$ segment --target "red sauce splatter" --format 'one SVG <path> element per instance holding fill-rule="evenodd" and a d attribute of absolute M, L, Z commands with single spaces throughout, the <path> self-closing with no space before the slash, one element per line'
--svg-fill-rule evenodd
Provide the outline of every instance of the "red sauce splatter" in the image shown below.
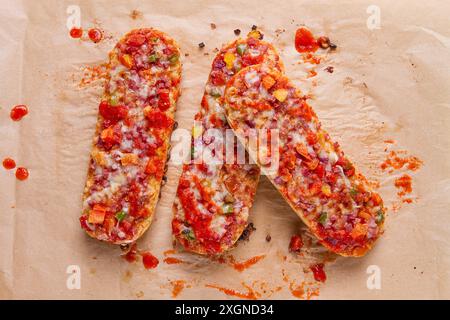
<path fill-rule="evenodd" d="M 292 252 L 296 252 L 296 253 L 300 252 L 301 248 L 303 247 L 303 243 L 302 238 L 298 235 L 293 235 L 291 238 L 289 246 L 289 251 Z"/>
<path fill-rule="evenodd" d="M 289 286 L 291 293 L 294 297 L 296 297 L 300 299 L 304 299 L 305 290 L 304 287 L 305 285 L 303 281 L 300 285 L 297 285 L 293 282 L 291 282 Z"/>
<path fill-rule="evenodd" d="M 311 78 L 317 75 L 317 72 L 314 70 L 309 70 L 308 72 L 308 76 L 306 77 Z"/>
<path fill-rule="evenodd" d="M 83 30 L 81 28 L 73 27 L 70 31 L 70 36 L 73 38 L 81 38 L 83 33 Z"/>
<path fill-rule="evenodd" d="M 173 286 L 172 293 L 172 297 L 177 297 L 182 291 L 185 287 L 186 285 L 186 281 L 182 280 L 174 280 L 176 281 L 171 281 L 171 285 Z"/>
<path fill-rule="evenodd" d="M 234 263 L 233 265 L 234 269 L 239 270 L 237 271 L 241 272 L 248 268 L 257 263 L 261 260 L 265 258 L 266 255 L 259 255 L 261 256 L 256 256 L 249 259 L 243 262 L 239 263 Z"/>
<path fill-rule="evenodd" d="M 3 167 L 8 170 L 14 169 L 16 166 L 16 164 L 14 160 L 10 158 L 5 158 L 3 161 Z"/>
<path fill-rule="evenodd" d="M 310 30 L 304 27 L 300 27 L 296 32 L 295 37 L 295 46 L 296 50 L 300 53 L 309 52 L 315 52 L 319 47 L 317 41 Z"/>
<path fill-rule="evenodd" d="M 137 248 L 135 242 L 131 247 L 130 249 L 123 257 L 125 260 L 131 263 L 133 263 L 137 261 Z"/>
<path fill-rule="evenodd" d="M 284 282 L 289 283 L 289 289 L 292 295 L 297 298 L 310 300 L 311 298 L 315 296 L 319 296 L 320 292 L 320 288 L 314 285 L 316 284 L 309 282 L 307 282 L 303 281 L 298 284 L 294 281 L 290 281 L 288 276 L 287 275 L 285 270 L 283 268 L 282 273 Z"/>
<path fill-rule="evenodd" d="M 149 252 L 145 252 L 141 253 L 143 261 L 144 267 L 147 269 L 151 269 L 156 268 L 159 263 L 159 260 Z"/>
<path fill-rule="evenodd" d="M 27 106 L 23 105 L 18 105 L 14 107 L 13 107 L 10 113 L 10 116 L 13 121 L 19 121 L 25 116 L 28 114 L 28 110 Z"/>
<path fill-rule="evenodd" d="M 180 259 L 171 257 L 168 257 L 164 259 L 164 263 L 169 264 L 179 264 L 184 263 L 184 261 Z"/>
<path fill-rule="evenodd" d="M 172 249 L 168 250 L 167 250 L 163 252 L 163 255 L 166 256 L 173 254 L 177 253 L 176 252 L 176 250 Z"/>
<path fill-rule="evenodd" d="M 310 267 L 310 268 L 313 273 L 315 281 L 324 282 L 326 281 L 326 274 L 324 270 L 324 265 L 323 263 L 319 263 L 311 266 Z"/>
<path fill-rule="evenodd" d="M 226 294 L 226 295 L 233 296 L 243 299 L 256 300 L 261 296 L 258 292 L 255 291 L 249 286 L 244 283 L 241 284 L 247 289 L 246 293 L 239 292 L 235 290 L 221 287 L 216 285 L 206 284 L 205 287 L 212 288 L 214 288 Z"/>
<path fill-rule="evenodd" d="M 395 142 L 395 141 L 391 139 L 386 139 L 388 140 L 384 140 L 384 142 L 390 144 L 394 144 Z"/>
<path fill-rule="evenodd" d="M 401 196 L 405 195 L 407 193 L 411 193 L 412 191 L 412 180 L 411 176 L 405 174 L 395 180 L 395 187 L 400 189 L 402 190 L 398 192 L 398 195 Z"/>
<path fill-rule="evenodd" d="M 88 35 L 92 42 L 97 43 L 101 41 L 103 37 L 103 35 L 102 31 L 96 28 L 93 28 L 88 31 Z"/>
<path fill-rule="evenodd" d="M 415 171 L 419 169 L 422 165 L 423 163 L 421 160 L 414 156 L 409 156 L 403 157 L 399 156 L 398 152 L 394 151 L 391 151 L 384 162 L 382 162 L 380 166 L 382 170 L 386 170 L 388 168 L 396 169 L 397 170 L 402 168 L 406 165 L 407 170 Z"/>
<path fill-rule="evenodd" d="M 308 53 L 303 55 L 303 61 L 306 63 L 316 64 L 317 65 L 321 63 L 321 58 L 311 53 Z"/>
<path fill-rule="evenodd" d="M 18 167 L 16 170 L 16 171 L 15 175 L 17 179 L 22 181 L 27 179 L 29 175 L 29 173 L 27 169 L 23 167 Z"/>

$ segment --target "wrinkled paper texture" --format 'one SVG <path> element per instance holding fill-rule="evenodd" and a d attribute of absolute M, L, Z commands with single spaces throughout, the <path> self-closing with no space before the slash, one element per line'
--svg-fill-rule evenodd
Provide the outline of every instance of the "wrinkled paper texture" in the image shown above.
<path fill-rule="evenodd" d="M 295 299 L 289 288 L 290 281 L 309 281 L 320 290 L 319 299 L 450 298 L 450 163 L 449 159 L 450 141 L 450 40 L 448 20 L 450 4 L 443 1 L 376 1 L 380 16 L 379 24 L 370 17 L 374 13 L 371 1 L 131 1 L 18 1 L 4 0 L 0 12 L 0 92 L 0 158 L 11 157 L 30 170 L 29 180 L 22 182 L 16 180 L 13 171 L 0 169 L 0 298 L 117 299 L 172 299 L 172 281 L 183 280 L 187 286 L 177 297 L 187 299 L 219 299 L 234 298 L 206 285 L 211 284 L 246 293 L 242 281 L 260 293 L 260 298 Z M 379 190 L 388 208 L 385 233 L 367 256 L 359 259 L 335 257 L 326 266 L 327 280 L 324 284 L 314 283 L 307 266 L 324 252 L 318 245 L 298 257 L 288 252 L 289 239 L 295 233 L 305 233 L 303 224 L 268 181 L 262 176 L 250 218 L 256 228 L 248 242 L 240 242 L 231 253 L 238 262 L 265 253 L 265 258 L 241 273 L 228 265 L 180 251 L 176 256 L 187 263 L 169 265 L 163 262 L 164 251 L 172 249 L 171 210 L 181 166 L 170 164 L 167 183 L 163 188 L 153 224 L 138 244 L 139 249 L 150 250 L 161 261 L 156 269 L 146 270 L 141 263 L 131 264 L 119 257 L 121 249 L 88 238 L 79 226 L 81 200 L 102 87 L 100 81 L 84 87 L 79 86 L 83 67 L 102 64 L 119 37 L 136 27 L 156 27 L 176 39 L 184 53 L 182 91 L 176 116 L 180 128 L 190 130 L 194 115 L 198 110 L 215 49 L 236 37 L 232 30 L 240 28 L 244 37 L 253 25 L 257 25 L 278 50 L 285 64 L 287 74 L 303 92 L 313 96 L 310 102 L 324 126 L 366 177 L 380 182 Z M 381 171 L 378 166 L 386 157 L 385 147 L 403 149 L 423 160 L 423 167 L 412 174 L 414 203 L 402 205 L 396 213 L 389 208 L 398 200 L 394 180 L 401 172 L 390 174 Z M 334 53 L 320 52 L 324 61 L 314 69 L 319 73 L 313 78 L 307 78 L 307 71 L 293 45 L 295 30 L 304 23 L 317 35 L 327 35 L 339 47 Z M 70 38 L 67 24 L 69 5 L 80 7 L 82 27 L 86 30 L 94 26 L 100 26 L 108 37 L 98 44 Z M 26 104 L 31 112 L 21 122 L 13 122 L 9 117 L 10 108 L 17 104 Z M 367 287 L 371 265 L 380 271 L 381 289 Z M 79 289 L 67 285 L 71 269 L 75 265 L 81 276 Z M 142 14 L 132 19 L 130 14 L 133 9 Z M 387 139 L 396 140 L 394 147 L 383 142 Z M 334 66 L 333 74 L 323 70 L 328 66 Z M 199 42 L 207 44 L 202 51 L 198 47 Z M 283 271 L 290 280 L 283 280 Z M 265 241 L 269 233 L 272 241 Z"/>

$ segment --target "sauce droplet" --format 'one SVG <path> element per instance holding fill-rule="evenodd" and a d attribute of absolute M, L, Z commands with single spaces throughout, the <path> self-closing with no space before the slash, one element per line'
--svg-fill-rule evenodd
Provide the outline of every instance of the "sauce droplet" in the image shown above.
<path fill-rule="evenodd" d="M 10 116 L 13 121 L 19 121 L 25 116 L 28 114 L 28 108 L 24 105 L 18 105 L 14 107 L 13 107 L 10 113 Z"/>
<path fill-rule="evenodd" d="M 304 27 L 300 27 L 296 32 L 295 37 L 295 46 L 296 50 L 300 53 L 309 52 L 315 52 L 319 47 L 317 41 L 314 37 L 310 30 Z"/>
<path fill-rule="evenodd" d="M 14 160 L 10 158 L 5 158 L 3 161 L 3 167 L 8 170 L 14 169 L 16 166 L 16 164 Z"/>
<path fill-rule="evenodd" d="M 88 31 L 88 35 L 92 42 L 97 43 L 101 41 L 103 37 L 103 35 L 101 31 L 99 29 L 93 28 Z"/>
<path fill-rule="evenodd" d="M 81 38 L 81 37 L 83 33 L 83 32 L 81 28 L 73 27 L 70 31 L 70 36 L 73 38 Z"/>
<path fill-rule="evenodd" d="M 144 252 L 143 254 L 142 252 L 142 256 L 144 267 L 147 269 L 151 269 L 156 268 L 159 263 L 159 260 L 149 252 Z"/>
<path fill-rule="evenodd" d="M 27 169 L 23 167 L 18 167 L 15 174 L 17 179 L 22 181 L 27 179 L 29 175 L 29 173 Z"/>
<path fill-rule="evenodd" d="M 324 264 L 322 263 L 318 263 L 320 264 L 315 264 L 311 266 L 310 267 L 311 271 L 313 272 L 314 278 L 316 281 L 325 282 L 326 280 L 326 275 L 324 269 Z"/>

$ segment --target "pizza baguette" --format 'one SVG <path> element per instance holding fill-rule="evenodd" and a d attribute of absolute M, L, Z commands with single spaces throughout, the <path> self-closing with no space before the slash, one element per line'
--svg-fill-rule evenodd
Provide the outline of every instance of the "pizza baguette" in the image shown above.
<path fill-rule="evenodd" d="M 227 129 L 231 132 L 226 120 L 222 102 L 223 94 L 227 81 L 242 68 L 247 66 L 261 63 L 281 71 L 283 66 L 277 53 L 272 45 L 253 37 L 245 39 L 238 39 L 224 46 L 215 57 L 202 99 L 200 111 L 196 114 L 195 119 L 201 125 L 193 128 L 191 148 L 193 152 L 191 163 L 184 165 L 173 206 L 172 232 L 174 236 L 186 250 L 200 254 L 219 254 L 231 248 L 239 238 L 246 227 L 250 210 L 259 180 L 260 170 L 255 164 L 243 164 L 233 163 L 215 164 L 209 163 L 202 158 L 202 153 L 196 151 L 206 147 L 212 142 L 207 133 L 207 129 L 217 129 L 224 137 Z M 222 144 L 223 154 L 217 155 L 217 159 L 225 159 L 225 148 Z"/>
<path fill-rule="evenodd" d="M 144 233 L 151 223 L 155 207 L 158 199 L 169 147 L 169 140 L 173 128 L 176 103 L 180 92 L 179 88 L 181 73 L 180 51 L 174 40 L 158 30 L 148 28 L 133 30 L 124 36 L 109 54 L 108 75 L 99 109 L 96 131 L 93 141 L 89 168 L 83 196 L 82 213 L 80 220 L 82 228 L 93 238 L 115 244 L 127 244 L 135 241 Z"/>
<path fill-rule="evenodd" d="M 229 124 L 243 144 L 252 131 L 276 129 L 278 133 L 280 159 L 278 168 L 269 173 L 264 164 L 259 161 L 258 151 L 254 145 L 247 145 L 247 150 L 253 159 L 257 159 L 263 173 L 267 173 L 268 177 L 292 208 L 325 247 L 334 252 L 343 256 L 362 256 L 370 249 L 383 230 L 384 216 L 383 202 L 379 195 L 372 190 L 363 175 L 358 172 L 353 164 L 344 154 L 337 143 L 333 143 L 329 135 L 322 128 L 317 116 L 289 79 L 277 70 L 263 65 L 257 65 L 243 69 L 228 82 L 224 96 L 224 106 Z"/>

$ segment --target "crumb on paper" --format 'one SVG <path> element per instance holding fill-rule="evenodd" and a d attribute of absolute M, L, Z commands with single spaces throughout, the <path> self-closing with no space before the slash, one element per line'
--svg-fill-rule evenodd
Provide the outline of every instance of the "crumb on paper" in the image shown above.
<path fill-rule="evenodd" d="M 214 23 L 210 23 L 210 28 L 213 30 L 215 30 L 217 27 L 218 26 Z"/>
<path fill-rule="evenodd" d="M 333 73 L 334 71 L 334 67 L 333 66 L 329 66 L 324 69 L 329 73 Z"/>
<path fill-rule="evenodd" d="M 238 36 L 240 35 L 241 31 L 240 29 L 235 29 L 234 32 L 235 35 Z"/>
<path fill-rule="evenodd" d="M 140 19 L 144 16 L 143 15 L 141 11 L 135 9 L 131 11 L 129 15 L 131 19 L 135 20 Z"/>
<path fill-rule="evenodd" d="M 186 288 L 191 288 L 191 285 L 189 284 L 184 280 L 171 280 L 170 283 L 172 287 L 172 297 L 175 298 Z"/>
<path fill-rule="evenodd" d="M 123 281 L 127 283 L 130 281 L 133 275 L 131 271 L 130 270 L 126 270 L 123 275 L 122 278 Z"/>
<path fill-rule="evenodd" d="M 278 28 L 275 30 L 275 34 L 277 38 L 278 37 L 287 30 L 285 29 Z"/>

